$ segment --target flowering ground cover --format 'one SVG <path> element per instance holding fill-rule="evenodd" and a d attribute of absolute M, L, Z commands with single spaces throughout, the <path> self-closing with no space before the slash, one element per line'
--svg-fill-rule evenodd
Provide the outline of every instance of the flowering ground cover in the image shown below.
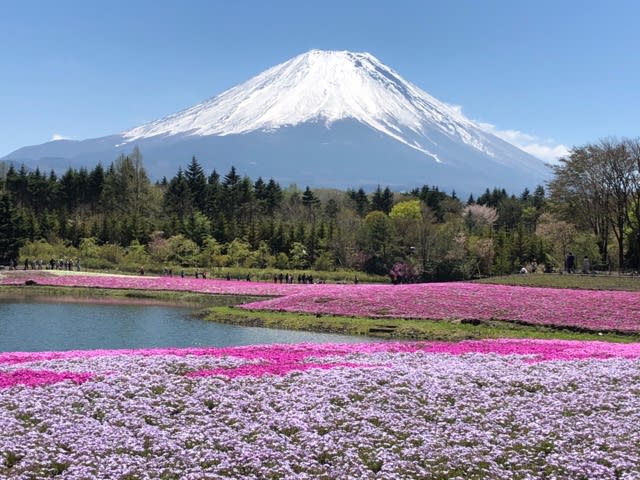
<path fill-rule="evenodd" d="M 66 272 L 26 271 L 17 271 L 6 274 L 4 278 L 0 278 L 0 284 L 12 285 L 23 285 L 26 279 L 30 279 L 41 285 L 68 287 L 87 287 L 121 289 L 183 291 L 216 294 L 268 296 L 274 296 L 287 295 L 315 285 L 286 284 L 262 282 L 252 282 L 233 280 L 205 279 L 189 277 L 182 278 L 178 276 L 168 277 L 142 276 L 65 274 Z"/>
<path fill-rule="evenodd" d="M 587 329 L 633 332 L 640 332 L 640 293 L 633 292 L 555 289 L 498 285 L 487 285 L 461 282 L 400 285 L 357 285 L 341 290 L 334 288 L 325 292 L 304 291 L 278 298 L 242 305 L 248 309 L 263 309 L 328 314 L 406 318 L 503 320 L 520 322 L 529 324 L 579 327 Z"/>
<path fill-rule="evenodd" d="M 211 479 L 460 478 L 532 479 L 537 478 L 640 479 L 640 344 L 530 340 L 499 340 L 450 343 L 427 342 L 336 345 L 277 345 L 257 347 L 15 353 L 0 354 L 0 378 L 14 378 L 0 385 L 0 478 L 25 479 L 52 477 L 82 479 Z M 29 371 L 49 375 L 49 382 L 26 382 Z"/>
<path fill-rule="evenodd" d="M 501 320 L 537 325 L 576 327 L 598 331 L 640 332 L 640 292 L 557 289 L 469 283 L 435 283 L 404 285 L 308 285 L 196 279 L 173 277 L 144 277 L 72 275 L 56 276 L 34 272 L 30 277 L 42 285 L 185 291 L 218 294 L 277 296 L 271 299 L 243 305 L 245 309 L 388 318 Z M 24 276 L 7 276 L 0 280 L 0 284 L 24 284 Z"/>

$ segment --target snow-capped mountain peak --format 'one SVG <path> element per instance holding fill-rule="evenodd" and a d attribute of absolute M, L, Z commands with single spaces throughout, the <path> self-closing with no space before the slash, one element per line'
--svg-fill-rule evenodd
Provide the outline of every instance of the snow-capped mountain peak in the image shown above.
<path fill-rule="evenodd" d="M 27 146 L 9 154 L 3 159 L 39 166 L 42 171 L 65 164 L 80 165 L 117 157 L 136 146 L 143 152 L 150 174 L 159 177 L 174 174 L 177 163 L 196 156 L 209 168 L 224 171 L 232 166 L 249 176 L 273 177 L 284 182 L 342 188 L 358 185 L 389 185 L 402 189 L 428 184 L 464 192 L 482 192 L 488 187 L 534 188 L 548 177 L 549 170 L 542 161 L 493 135 L 462 115 L 459 110 L 434 98 L 367 53 L 312 50 L 273 67 L 239 85 L 197 105 L 161 119 L 118 134 L 79 141 L 49 142 L 41 145 Z"/>
<path fill-rule="evenodd" d="M 273 67 L 243 83 L 199 104 L 178 113 L 124 132 L 123 136 L 130 142 L 159 135 L 212 135 L 221 136 L 261 130 L 270 130 L 312 121 L 323 121 L 328 127 L 337 120 L 354 119 L 438 160 L 438 156 L 430 152 L 428 142 L 423 141 L 428 128 L 435 128 L 481 151 L 489 153 L 484 145 L 482 132 L 477 125 L 464 117 L 459 112 L 408 82 L 369 53 L 312 50 Z"/>

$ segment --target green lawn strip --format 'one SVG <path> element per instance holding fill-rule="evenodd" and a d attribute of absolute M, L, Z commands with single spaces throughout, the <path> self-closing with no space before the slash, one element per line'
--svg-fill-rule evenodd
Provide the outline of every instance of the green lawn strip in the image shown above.
<path fill-rule="evenodd" d="M 518 324 L 505 321 L 492 321 L 471 322 L 444 320 L 351 317 L 256 310 L 247 310 L 230 307 L 213 307 L 205 310 L 200 317 L 207 320 L 244 326 L 253 326 L 332 333 L 369 336 L 379 338 L 403 340 L 427 340 L 456 341 L 474 339 L 519 338 L 594 340 L 620 342 L 640 342 L 640 335 L 630 334 L 604 333 L 576 331 L 569 329 Z"/>
<path fill-rule="evenodd" d="M 631 276 L 600 274 L 589 275 L 581 274 L 541 274 L 515 275 L 491 277 L 474 281 L 478 283 L 542 287 L 561 288 L 604 290 L 640 291 L 640 277 L 636 276 Z"/>
<path fill-rule="evenodd" d="M 274 276 L 289 274 L 293 276 L 295 283 L 302 274 L 313 277 L 314 281 L 323 281 L 327 283 L 337 283 L 352 284 L 356 278 L 362 283 L 390 284 L 390 278 L 385 275 L 377 275 L 351 270 L 339 270 L 333 271 L 282 269 L 272 268 L 217 267 L 177 267 L 172 267 L 173 276 L 177 276 L 182 271 L 186 277 L 194 278 L 196 272 L 207 272 L 207 277 L 211 279 L 226 279 L 228 275 L 233 280 L 245 280 L 247 275 L 254 281 L 272 282 Z M 72 272 L 81 274 L 85 273 L 107 275 L 139 275 L 139 264 L 126 266 L 121 264 L 118 268 L 101 267 L 92 268 L 88 265 L 84 266 L 82 272 Z M 166 268 L 161 265 L 145 265 L 145 275 L 166 275 Z M 42 269 L 40 273 L 51 272 Z M 30 269 L 25 272 L 32 272 Z"/>

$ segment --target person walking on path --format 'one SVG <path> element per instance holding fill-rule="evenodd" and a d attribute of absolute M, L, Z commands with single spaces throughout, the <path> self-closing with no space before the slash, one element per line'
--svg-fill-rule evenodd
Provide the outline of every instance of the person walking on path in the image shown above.
<path fill-rule="evenodd" d="M 572 252 L 569 252 L 569 253 L 566 259 L 566 268 L 568 273 L 575 273 L 575 257 Z"/>

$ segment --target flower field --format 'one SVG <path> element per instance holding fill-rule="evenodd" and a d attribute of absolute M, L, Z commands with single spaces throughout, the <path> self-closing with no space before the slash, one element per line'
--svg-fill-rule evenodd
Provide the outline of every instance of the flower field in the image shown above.
<path fill-rule="evenodd" d="M 402 285 L 308 285 L 216 280 L 172 277 L 155 277 L 67 275 L 57 276 L 31 272 L 29 278 L 42 285 L 185 291 L 218 294 L 273 296 L 277 298 L 246 304 L 242 308 L 251 309 L 354 316 L 430 319 L 466 319 L 515 321 L 530 324 L 576 327 L 598 331 L 640 332 L 640 292 L 557 289 L 469 283 L 437 283 Z M 25 276 L 7 276 L 0 280 L 0 284 L 24 284 Z"/>
<path fill-rule="evenodd" d="M 281 346 L 115 351 L 0 353 L 0 478 L 139 479 L 206 479 L 233 478 L 261 479 L 412 478 L 471 479 L 476 478 L 531 479 L 535 478 L 640 479 L 640 344 L 531 340 L 487 340 L 452 344 L 435 342 Z"/>
<path fill-rule="evenodd" d="M 168 277 L 117 275 L 93 275 L 71 274 L 64 272 L 30 271 L 18 271 L 7 274 L 4 278 L 0 278 L 0 284 L 11 285 L 23 285 L 26 279 L 31 279 L 42 285 L 69 287 L 87 287 L 121 289 L 163 290 L 174 291 L 185 291 L 214 294 L 250 295 L 263 296 L 275 296 L 286 295 L 303 290 L 309 287 L 314 288 L 322 285 L 283 284 L 264 282 L 252 282 L 233 280 L 206 279 L 189 277 L 182 278 L 178 276 Z"/>
<path fill-rule="evenodd" d="M 439 342 L 254 346 L 250 347 L 0 353 L 0 478 L 28 480 L 53 477 L 73 479 L 342 479 L 486 479 L 640 479 L 640 345 L 585 341 L 500 339 L 453 343 Z M 41 285 L 178 291 L 275 297 L 240 306 L 249 309 L 357 316 L 438 319 L 501 319 L 532 324 L 569 326 L 640 333 L 640 294 L 628 292 L 568 290 L 461 283 L 404 285 L 297 285 L 184 278 L 89 275 L 54 275 L 31 272 L 0 277 L 0 283 L 22 285 L 28 278 Z"/>
<path fill-rule="evenodd" d="M 640 294 L 636 292 L 555 289 L 467 283 L 433 283 L 427 284 L 395 285 L 354 285 L 341 290 L 335 286 L 325 291 L 305 291 L 273 299 L 243 305 L 242 308 L 291 311 L 310 313 L 383 317 L 438 319 L 453 319 L 506 320 L 538 325 L 569 326 L 595 330 L 605 330 L 631 332 L 640 332 Z"/>

